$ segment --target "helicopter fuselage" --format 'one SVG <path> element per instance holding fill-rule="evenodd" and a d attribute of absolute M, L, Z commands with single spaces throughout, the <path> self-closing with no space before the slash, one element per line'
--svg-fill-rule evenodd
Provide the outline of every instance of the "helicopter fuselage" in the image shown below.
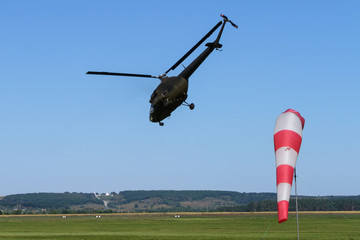
<path fill-rule="evenodd" d="M 187 97 L 188 85 L 188 80 L 184 78 L 179 76 L 173 77 L 167 77 L 163 78 L 161 82 L 152 94 L 149 102 L 151 103 L 149 120 L 152 122 L 159 122 L 166 118 L 170 116 L 173 111 L 185 101 Z"/>

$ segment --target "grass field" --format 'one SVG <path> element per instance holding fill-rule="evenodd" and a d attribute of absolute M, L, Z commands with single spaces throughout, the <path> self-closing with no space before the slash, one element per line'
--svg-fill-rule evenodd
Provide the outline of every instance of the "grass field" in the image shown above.
<path fill-rule="evenodd" d="M 217 239 L 297 239 L 296 217 L 292 213 L 287 222 L 278 225 L 276 214 L 254 213 L 216 213 L 212 214 L 186 213 L 180 213 L 181 218 L 175 218 L 173 214 L 119 214 L 103 215 L 100 219 L 92 215 L 68 215 L 66 219 L 59 215 L 0 216 L 0 239 L 77 239 L 86 240 L 100 239 L 104 240 L 113 239 L 141 240 L 156 239 L 162 240 L 167 239 L 206 239 L 210 240 Z M 336 212 L 334 213 L 303 213 L 299 215 L 300 239 L 360 239 L 360 212 L 350 214 Z"/>

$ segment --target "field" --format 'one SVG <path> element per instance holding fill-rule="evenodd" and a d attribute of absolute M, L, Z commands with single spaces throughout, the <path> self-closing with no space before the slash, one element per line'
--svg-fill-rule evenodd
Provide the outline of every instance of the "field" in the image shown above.
<path fill-rule="evenodd" d="M 208 240 L 219 239 L 297 239 L 296 220 L 295 215 L 291 214 L 287 222 L 278 225 L 276 213 L 180 213 L 180 217 L 174 217 L 176 214 L 118 214 L 102 215 L 100 219 L 92 215 L 69 215 L 65 218 L 59 215 L 0 216 L 0 239 L 59 239 L 86 240 L 100 239 L 104 240 L 113 239 L 141 240 L 156 239 L 162 240 L 169 239 L 204 239 Z M 300 239 L 360 239 L 360 212 L 352 213 L 301 213 L 299 217 L 300 227 Z"/>

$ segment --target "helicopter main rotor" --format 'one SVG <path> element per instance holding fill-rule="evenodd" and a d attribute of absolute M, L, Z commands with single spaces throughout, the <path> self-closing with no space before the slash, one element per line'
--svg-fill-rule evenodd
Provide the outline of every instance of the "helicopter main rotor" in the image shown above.
<path fill-rule="evenodd" d="M 89 71 L 85 74 L 102 75 L 122 76 L 133 77 L 154 78 L 156 78 L 161 80 L 166 76 L 169 71 L 174 70 L 190 55 L 215 31 L 221 26 L 223 22 L 219 21 L 201 40 L 197 43 L 182 57 L 171 67 L 163 74 L 156 76 L 145 74 L 122 73 L 110 72 L 105 72 Z M 225 15 L 221 14 L 220 16 L 224 19 L 224 22 L 229 22 L 236 28 L 238 28 L 238 26 L 228 19 Z"/>

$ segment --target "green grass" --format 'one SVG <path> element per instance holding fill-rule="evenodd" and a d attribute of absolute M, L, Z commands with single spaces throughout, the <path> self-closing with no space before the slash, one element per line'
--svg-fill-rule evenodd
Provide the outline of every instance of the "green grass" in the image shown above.
<path fill-rule="evenodd" d="M 12 216 L 0 217 L 0 239 L 67 239 L 86 240 L 100 239 L 104 240 L 113 239 L 145 240 L 154 239 L 192 239 L 196 240 L 231 239 L 297 239 L 296 220 L 294 215 L 290 215 L 289 220 L 281 224 L 277 224 L 277 215 L 271 214 L 182 214 L 180 218 L 174 218 L 174 214 L 154 214 L 128 215 L 102 215 L 101 219 L 94 216 L 68 216 L 65 220 L 60 216 Z M 300 226 L 300 239 L 360 239 L 360 214 L 303 214 L 299 216 Z"/>

